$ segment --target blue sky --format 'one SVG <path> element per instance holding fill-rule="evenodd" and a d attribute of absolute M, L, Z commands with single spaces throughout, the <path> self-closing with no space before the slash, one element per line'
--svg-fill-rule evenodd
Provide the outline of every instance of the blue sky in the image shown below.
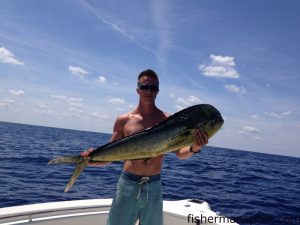
<path fill-rule="evenodd" d="M 143 70 L 151 68 L 157 72 L 160 78 L 160 92 L 156 104 L 162 109 L 171 113 L 194 104 L 203 103 L 212 104 L 220 110 L 225 120 L 224 128 L 211 140 L 209 145 L 221 147 L 300 157 L 300 111 L 299 102 L 300 90 L 298 86 L 300 82 L 300 32 L 299 28 L 300 16 L 300 2 L 295 0 L 286 1 L 270 0 L 241 1 L 237 0 L 221 1 L 202 0 L 180 1 L 137 1 L 63 0 L 59 1 L 15 0 L 0 0 L 0 120 L 4 121 L 84 130 L 111 133 L 115 117 L 132 109 L 137 104 L 138 96 L 135 91 L 137 75 Z"/>

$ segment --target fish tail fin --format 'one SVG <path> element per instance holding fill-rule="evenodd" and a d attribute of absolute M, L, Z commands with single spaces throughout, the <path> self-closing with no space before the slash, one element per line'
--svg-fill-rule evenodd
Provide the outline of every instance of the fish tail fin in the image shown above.
<path fill-rule="evenodd" d="M 88 164 L 88 160 L 83 157 L 82 157 L 80 161 L 79 159 L 76 163 L 76 167 L 71 178 L 70 179 L 64 191 L 64 192 L 68 192 L 75 182 L 79 176 L 80 174 L 84 169 L 87 165 Z"/>
<path fill-rule="evenodd" d="M 52 160 L 48 162 L 48 165 L 53 164 L 75 164 L 79 161 L 81 160 L 82 156 L 63 156 L 65 157 L 60 157 Z"/>
<path fill-rule="evenodd" d="M 75 182 L 79 176 L 80 174 L 88 164 L 88 159 L 85 158 L 81 156 L 73 156 L 69 157 L 60 157 L 52 160 L 47 164 L 62 164 L 60 163 L 66 164 L 75 163 L 76 165 L 76 167 L 71 178 L 70 179 L 64 191 L 64 192 L 68 192 Z"/>

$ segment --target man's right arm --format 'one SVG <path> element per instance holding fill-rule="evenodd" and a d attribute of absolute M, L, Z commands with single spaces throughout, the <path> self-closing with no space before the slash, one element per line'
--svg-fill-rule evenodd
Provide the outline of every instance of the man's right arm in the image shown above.
<path fill-rule="evenodd" d="M 125 118 L 121 116 L 117 118 L 114 125 L 113 132 L 112 136 L 109 142 L 112 142 L 120 139 L 124 137 L 123 133 L 123 129 L 125 122 Z M 89 162 L 88 166 L 105 166 L 111 163 L 112 162 Z M 81 156 L 87 157 L 88 158 L 90 153 L 95 149 L 91 148 L 81 153 Z"/>
<path fill-rule="evenodd" d="M 124 137 L 124 131 L 123 133 L 125 122 L 126 122 L 126 118 L 123 116 L 119 116 L 116 120 L 114 125 L 112 137 L 111 136 L 110 142 L 112 142 L 120 139 Z"/>

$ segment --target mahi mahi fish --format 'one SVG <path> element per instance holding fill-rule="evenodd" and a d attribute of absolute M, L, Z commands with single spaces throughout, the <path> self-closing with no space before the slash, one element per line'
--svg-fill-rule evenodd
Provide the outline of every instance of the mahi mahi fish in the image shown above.
<path fill-rule="evenodd" d="M 162 122 L 150 128 L 115 141 L 101 146 L 95 149 L 89 155 L 89 159 L 80 155 L 62 157 L 51 160 L 48 164 L 61 163 L 72 163 L 76 164 L 75 170 L 70 180 L 65 189 L 65 193 L 71 188 L 80 174 L 87 165 L 89 161 L 98 162 L 108 162 L 140 159 L 144 159 L 146 160 L 156 156 L 177 150 L 193 143 L 193 134 L 197 128 L 199 129 L 207 134 L 208 138 L 212 137 L 223 125 L 224 121 L 219 111 L 214 107 L 208 104 L 198 104 L 182 110 L 172 115 Z"/>

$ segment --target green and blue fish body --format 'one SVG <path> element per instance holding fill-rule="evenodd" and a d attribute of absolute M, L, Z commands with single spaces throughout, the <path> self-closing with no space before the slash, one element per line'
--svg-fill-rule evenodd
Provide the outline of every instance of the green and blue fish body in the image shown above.
<path fill-rule="evenodd" d="M 89 155 L 89 160 L 97 162 L 108 162 L 141 159 L 147 159 L 180 149 L 193 143 L 193 133 L 198 129 L 199 129 L 207 134 L 208 138 L 212 137 L 223 125 L 224 121 L 219 111 L 213 106 L 206 104 L 198 104 L 182 110 L 169 117 L 164 121 L 158 124 L 153 127 L 118 140 L 101 146 L 97 148 Z M 78 177 L 79 175 L 88 164 L 88 159 L 85 158 L 79 155 L 80 156 L 70 156 L 57 158 L 50 161 L 49 164 L 60 163 L 76 163 L 76 168 L 65 190 L 66 193 L 72 186 Z"/>

